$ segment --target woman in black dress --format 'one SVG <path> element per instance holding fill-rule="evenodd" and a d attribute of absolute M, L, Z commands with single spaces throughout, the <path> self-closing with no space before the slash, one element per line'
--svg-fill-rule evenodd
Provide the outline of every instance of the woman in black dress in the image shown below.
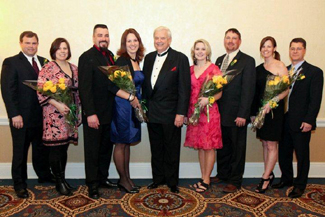
<path fill-rule="evenodd" d="M 273 182 L 274 178 L 273 170 L 278 157 L 278 143 L 281 138 L 284 113 L 284 104 L 283 100 L 288 94 L 290 90 L 286 90 L 278 95 L 277 98 L 279 106 L 271 111 L 272 110 L 268 102 L 264 107 L 264 112 L 266 113 L 265 120 L 263 127 L 257 130 L 257 137 L 262 141 L 264 162 L 264 172 L 260 184 L 256 187 L 256 192 L 260 193 L 264 193 Z M 262 105 L 262 100 L 266 84 L 267 76 L 270 75 L 276 75 L 281 76 L 288 75 L 288 71 L 283 62 L 280 61 L 280 54 L 276 50 L 276 42 L 274 38 L 269 36 L 263 38 L 260 44 L 260 49 L 261 55 L 265 61 L 256 68 L 256 91 L 251 115 L 256 115 L 258 110 Z M 250 117 L 254 122 L 255 116 Z"/>

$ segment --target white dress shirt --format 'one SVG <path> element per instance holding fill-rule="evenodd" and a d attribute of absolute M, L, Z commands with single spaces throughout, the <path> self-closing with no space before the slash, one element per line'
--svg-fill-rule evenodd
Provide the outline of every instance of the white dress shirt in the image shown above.
<path fill-rule="evenodd" d="M 36 53 L 35 55 L 31 57 L 27 55 L 24 53 L 23 52 L 24 55 L 30 63 L 31 65 L 32 66 L 33 66 L 32 62 L 32 58 L 34 58 L 35 62 L 36 62 L 39 69 L 40 71 L 42 67 L 39 61 L 39 58 L 38 60 Z"/>
<path fill-rule="evenodd" d="M 168 55 L 168 53 L 162 56 L 158 56 L 158 52 L 154 63 L 152 74 L 151 77 L 151 81 L 152 89 L 154 89 L 154 87 L 160 72 L 163 65 Z M 166 51 L 162 52 L 163 53 L 167 51 L 169 49 L 169 46 L 166 50 Z"/>

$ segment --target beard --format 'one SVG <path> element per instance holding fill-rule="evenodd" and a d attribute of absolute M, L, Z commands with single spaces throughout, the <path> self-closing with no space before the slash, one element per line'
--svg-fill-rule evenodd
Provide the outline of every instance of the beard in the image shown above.
<path fill-rule="evenodd" d="M 108 42 L 106 41 L 100 41 L 99 43 L 99 47 L 102 52 L 104 52 L 108 51 Z"/>

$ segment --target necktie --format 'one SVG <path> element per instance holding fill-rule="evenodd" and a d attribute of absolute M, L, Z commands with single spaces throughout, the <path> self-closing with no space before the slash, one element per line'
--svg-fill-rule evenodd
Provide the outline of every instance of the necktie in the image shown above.
<path fill-rule="evenodd" d="M 228 68 L 229 56 L 228 54 L 227 54 L 223 62 L 221 69 L 222 73 L 225 73 L 227 68 Z"/>
<path fill-rule="evenodd" d="M 32 65 L 37 75 L 39 74 L 39 69 L 37 64 L 33 56 L 32 61 Z"/>
<path fill-rule="evenodd" d="M 285 113 L 288 112 L 289 108 L 289 97 L 290 97 L 293 86 L 293 84 L 291 84 L 291 86 L 289 88 L 289 93 L 285 98 L 285 102 L 284 100 L 285 104 Z M 293 74 L 292 77 L 296 76 L 297 72 L 295 72 L 295 67 L 292 67 L 289 72 L 289 74 L 291 70 Z"/>

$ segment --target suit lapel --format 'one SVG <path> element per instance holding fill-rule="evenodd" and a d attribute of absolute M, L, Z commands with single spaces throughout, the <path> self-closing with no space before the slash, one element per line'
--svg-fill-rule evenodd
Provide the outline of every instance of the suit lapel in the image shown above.
<path fill-rule="evenodd" d="M 242 54 L 240 50 L 239 51 L 237 54 L 232 60 L 229 64 L 227 70 L 227 71 L 230 70 L 235 69 L 238 65 L 238 63 L 237 62 L 235 63 L 234 61 L 240 61 L 241 54 Z"/>
<path fill-rule="evenodd" d="M 216 64 L 219 68 L 220 69 L 221 69 L 222 63 L 226 55 L 225 53 L 224 55 L 223 55 L 219 58 L 217 59 Z"/>
<path fill-rule="evenodd" d="M 299 74 L 305 74 L 306 77 L 306 73 L 308 70 L 308 63 L 305 61 L 301 66 L 301 72 L 300 70 Z M 296 80 L 296 82 L 294 83 L 292 91 L 293 91 L 299 87 L 301 85 L 302 81 L 300 80 Z"/>
<path fill-rule="evenodd" d="M 35 76 L 37 80 L 37 74 L 32 66 L 28 60 L 22 52 L 20 52 L 19 55 L 19 57 L 22 62 L 23 67 L 28 70 L 28 72 L 32 75 L 33 75 L 34 78 Z"/>
<path fill-rule="evenodd" d="M 108 61 L 106 59 L 102 54 L 102 53 L 98 51 L 95 47 L 91 48 L 93 49 L 94 56 L 100 64 L 98 65 L 101 66 L 106 66 L 108 65 Z"/>

